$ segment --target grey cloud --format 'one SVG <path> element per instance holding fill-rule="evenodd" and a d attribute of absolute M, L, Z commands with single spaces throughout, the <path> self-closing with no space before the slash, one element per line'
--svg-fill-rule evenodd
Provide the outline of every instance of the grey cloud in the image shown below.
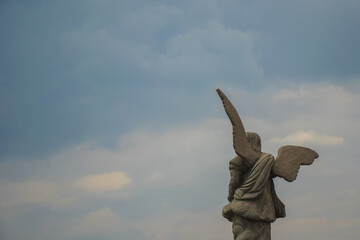
<path fill-rule="evenodd" d="M 7 3 L 3 6 L 9 11 L 3 17 L 2 23 L 10 23 L 1 27 L 5 32 L 1 46 L 8 61 L 3 64 L 0 79 L 4 83 L 0 89 L 2 98 L 1 138 L 0 151 L 2 160 L 8 158 L 15 159 L 21 155 L 33 158 L 43 157 L 58 150 L 89 139 L 103 139 L 104 144 L 110 145 L 117 135 L 130 131 L 138 126 L 174 123 L 205 114 L 203 103 L 207 102 L 216 80 L 233 81 L 239 73 L 243 76 L 257 79 L 261 78 L 262 72 L 256 64 L 256 58 L 252 55 L 253 41 L 251 33 L 244 33 L 239 30 L 228 29 L 219 22 L 216 1 L 203 7 L 202 2 L 168 5 L 154 2 L 150 4 L 130 3 L 116 4 L 110 9 L 108 3 L 102 4 L 93 1 L 86 4 L 60 5 L 56 3 L 35 2 L 31 4 L 23 3 Z M 172 55 L 176 49 L 185 53 L 176 57 Z M 237 66 L 231 66 L 231 62 L 238 62 Z M 195 49 L 191 49 L 190 45 L 195 45 Z"/>
<path fill-rule="evenodd" d="M 308 145 L 320 153 L 320 158 L 309 168 L 301 168 L 297 182 L 290 184 L 277 180 L 277 191 L 291 213 L 288 225 L 282 225 L 282 220 L 274 224 L 273 234 L 280 239 L 287 239 L 296 226 L 306 229 L 319 220 L 319 229 L 311 228 L 308 232 L 320 239 L 329 239 L 344 231 L 350 239 L 358 239 L 358 199 L 358 155 L 354 143 L 358 142 L 359 129 L 358 58 L 357 3 L 349 1 L 340 3 L 319 1 L 296 3 L 252 1 L 171 1 L 92 1 L 66 3 L 53 1 L 2 2 L 0 21 L 1 32 L 0 49 L 4 57 L 0 59 L 0 176 L 8 185 L 6 200 L 15 196 L 13 191 L 35 181 L 53 186 L 55 190 L 41 199 L 41 194 L 8 208 L 1 208 L 0 231 L 2 237 L 14 239 L 97 239 L 104 237 L 130 239 L 167 239 L 174 233 L 179 233 L 178 238 L 200 238 L 207 239 L 231 235 L 230 225 L 220 217 L 221 206 L 226 203 L 227 161 L 235 155 L 231 145 L 231 129 L 214 89 L 220 87 L 227 93 L 243 118 L 246 129 L 259 132 L 263 140 L 263 150 L 275 155 L 280 144 L 270 141 L 275 137 L 285 137 L 299 130 L 314 131 L 320 135 L 343 137 L 344 144 L 330 147 L 312 143 Z M 133 182 L 128 187 L 96 195 L 75 188 L 77 179 L 90 175 L 108 173 L 114 171 L 125 171 Z M 63 229 L 69 229 L 69 223 L 79 223 L 101 212 L 104 219 L 149 226 L 144 230 L 130 227 L 120 233 L 114 232 L 108 235 L 101 230 L 87 234 L 65 235 Z M 300 231 L 291 239 L 302 239 L 307 233 Z M 337 233 L 317 230 L 335 228 Z M 211 226 L 211 236 L 202 234 Z M 281 226 L 289 226 L 289 231 L 282 231 Z"/>
<path fill-rule="evenodd" d="M 259 31 L 262 36 L 261 40 L 258 44 L 258 50 L 261 54 L 260 63 L 266 74 L 273 79 L 282 76 L 286 78 L 311 78 L 315 76 L 321 78 L 337 77 L 332 81 L 342 82 L 349 81 L 351 76 L 359 76 L 358 68 L 360 47 L 354 43 L 360 41 L 360 32 L 356 30 L 356 24 L 359 20 L 358 12 L 360 8 L 359 1 L 345 1 L 341 3 L 334 1 L 326 1 L 322 0 L 294 2 L 279 0 L 270 2 L 261 0 L 252 2 L 242 1 L 229 1 L 223 5 L 223 22 L 228 26 L 246 30 Z"/>
<path fill-rule="evenodd" d="M 108 235 L 100 231 L 76 236 L 81 237 L 107 236 L 111 239 L 120 236 L 131 240 L 137 236 L 150 236 L 156 239 L 164 239 L 175 233 L 187 238 L 201 236 L 206 239 L 201 230 L 203 225 L 197 219 L 208 219 L 208 213 L 212 218 L 202 223 L 220 230 L 212 237 L 231 233 L 225 220 L 221 219 L 220 212 L 221 206 L 226 203 L 226 188 L 228 179 L 227 162 L 235 155 L 231 143 L 231 128 L 218 101 L 223 120 L 209 120 L 181 126 L 166 127 L 161 131 L 148 129 L 135 131 L 127 135 L 121 135 L 115 148 L 107 148 L 95 143 L 85 143 L 50 156 L 47 161 L 37 161 L 25 171 L 30 172 L 28 180 L 39 179 L 50 182 L 60 190 L 55 195 L 60 199 L 65 199 L 57 204 L 47 202 L 28 212 L 30 207 L 20 203 L 16 206 L 24 208 L 25 212 L 7 212 L 8 216 L 13 216 L 13 220 L 2 217 L 3 226 L 11 225 L 20 226 L 27 220 L 21 218 L 26 214 L 30 217 L 43 212 L 43 217 L 35 227 L 42 230 L 40 222 L 50 218 L 61 223 L 59 226 L 66 226 L 66 222 L 78 221 L 81 226 L 89 226 L 88 218 L 96 213 L 103 213 L 104 219 L 121 219 L 127 227 L 127 233 L 114 232 Z M 359 207 L 357 199 L 359 194 L 358 179 L 359 164 L 354 156 L 355 151 L 352 141 L 342 145 L 331 147 L 314 144 L 310 146 L 319 152 L 320 156 L 311 167 L 301 167 L 297 181 L 290 183 L 276 178 L 276 186 L 279 197 L 286 203 L 289 218 L 275 222 L 272 233 L 280 239 L 286 239 L 291 231 L 282 231 L 281 226 L 288 226 L 291 230 L 296 225 L 321 239 L 330 236 L 320 229 L 330 228 L 348 232 L 350 239 L 359 232 L 353 229 L 358 226 L 359 218 L 358 213 L 353 210 Z M 280 136 L 284 133 L 311 126 L 314 122 L 294 122 L 292 115 L 282 117 L 282 121 L 276 124 L 276 120 L 259 106 L 255 102 L 264 94 L 271 104 L 286 92 L 293 92 L 289 96 L 298 96 L 298 105 L 307 107 L 298 109 L 304 118 L 310 115 L 315 118 L 319 118 L 328 111 L 320 112 L 314 102 L 307 99 L 308 93 L 302 89 L 309 89 L 317 94 L 317 103 L 329 109 L 327 104 L 339 108 L 349 105 L 348 98 L 355 104 L 359 94 L 349 94 L 348 90 L 338 86 L 324 84 L 320 86 L 314 85 L 302 86 L 294 89 L 270 90 L 257 94 L 239 95 L 239 90 L 233 89 L 229 96 L 241 114 L 247 109 L 240 110 L 238 106 L 244 97 L 249 103 L 255 103 L 255 107 L 264 116 L 260 119 L 247 115 L 242 118 L 246 129 L 259 130 L 262 137 L 264 150 L 275 155 L 279 144 L 272 143 L 270 137 Z M 74 188 L 77 179 L 87 175 L 107 173 L 112 171 L 125 171 L 132 180 L 132 184 L 111 194 L 87 194 Z M 0 174 L 15 181 L 17 176 L 21 175 L 21 162 L 3 162 L 0 169 L 8 169 Z M 358 123 L 357 116 L 345 110 L 343 116 L 332 121 Z M 337 93 L 338 105 L 326 101 L 328 92 L 322 89 L 329 89 Z M 342 132 L 344 139 L 355 138 L 357 128 Z M 63 232 L 56 226 L 49 223 L 54 232 L 53 237 L 65 236 Z M 332 123 L 321 127 L 323 133 L 332 132 Z M 307 235 L 302 232 L 296 234 L 292 239 L 299 239 Z M 290 103 L 281 109 L 287 111 L 294 106 Z M 309 223 L 317 221 L 321 225 L 312 227 Z M 164 231 L 160 229 L 164 224 L 169 227 Z M 146 225 L 146 228 L 132 228 L 139 225 Z M 313 125 L 316 130 L 320 125 Z M 77 198 L 71 200 L 70 195 Z M 191 228 L 196 225 L 196 229 Z"/>
<path fill-rule="evenodd" d="M 308 2 L 293 5 L 279 1 L 278 5 L 255 1 L 251 3 L 228 1 L 187 1 L 167 3 L 160 1 L 124 1 L 120 3 L 115 1 L 81 1 L 69 4 L 57 2 L 35 1 L 31 2 L 3 2 L 0 26 L 4 34 L 0 46 L 4 56 L 1 66 L 1 138 L 0 151 L 1 157 L 14 159 L 21 156 L 43 157 L 58 150 L 89 139 L 102 139 L 104 145 L 110 146 L 118 134 L 122 134 L 140 126 L 144 127 L 192 121 L 214 113 L 212 109 L 204 106 L 212 97 L 211 93 L 216 87 L 231 86 L 251 91 L 288 82 L 287 78 L 291 78 L 290 82 L 330 81 L 335 82 L 343 81 L 350 82 L 356 81 L 358 60 L 356 40 L 359 35 L 355 26 L 358 4 L 350 1 L 340 5 L 333 2 L 324 8 L 325 1 L 317 1 L 310 7 Z"/>

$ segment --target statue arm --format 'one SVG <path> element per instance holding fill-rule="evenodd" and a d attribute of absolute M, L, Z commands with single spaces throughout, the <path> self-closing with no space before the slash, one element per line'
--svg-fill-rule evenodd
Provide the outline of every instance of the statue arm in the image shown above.
<path fill-rule="evenodd" d="M 240 174 L 238 170 L 230 167 L 230 177 L 229 188 L 228 199 L 230 203 L 233 200 L 235 192 L 238 187 L 238 183 L 240 179 Z"/>
<path fill-rule="evenodd" d="M 230 203 L 234 198 L 235 191 L 240 187 L 243 181 L 244 173 L 245 168 L 247 168 L 247 166 L 238 155 L 229 162 L 230 177 L 228 199 Z"/>

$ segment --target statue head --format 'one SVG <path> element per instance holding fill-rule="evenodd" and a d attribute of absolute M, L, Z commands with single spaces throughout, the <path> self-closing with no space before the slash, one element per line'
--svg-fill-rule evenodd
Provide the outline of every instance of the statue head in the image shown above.
<path fill-rule="evenodd" d="M 252 150 L 259 154 L 261 153 L 261 139 L 259 135 L 257 133 L 253 132 L 246 132 L 247 140 Z"/>

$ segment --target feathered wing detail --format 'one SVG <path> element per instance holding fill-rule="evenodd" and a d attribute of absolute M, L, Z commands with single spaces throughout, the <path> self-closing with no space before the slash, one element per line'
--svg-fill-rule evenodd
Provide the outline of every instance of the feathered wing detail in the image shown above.
<path fill-rule="evenodd" d="M 230 101 L 220 89 L 216 90 L 222 100 L 225 111 L 229 118 L 232 124 L 233 128 L 233 146 L 235 151 L 237 155 L 245 159 L 249 164 L 249 165 L 253 165 L 255 162 L 259 157 L 257 153 L 252 150 L 247 140 L 246 133 L 244 127 L 240 118 L 236 110 Z"/>
<path fill-rule="evenodd" d="M 272 171 L 274 175 L 281 177 L 290 182 L 294 181 L 296 179 L 298 171 L 299 171 L 300 165 L 309 165 L 313 163 L 314 159 L 318 157 L 318 154 L 314 151 L 308 148 L 303 147 L 299 146 L 294 146 L 288 145 L 281 147 L 278 151 L 278 155 L 275 161 Z"/>

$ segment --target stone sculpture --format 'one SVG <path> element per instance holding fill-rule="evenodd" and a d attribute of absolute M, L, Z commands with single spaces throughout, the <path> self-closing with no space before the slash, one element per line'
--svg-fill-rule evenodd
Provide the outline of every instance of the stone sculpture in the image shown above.
<path fill-rule="evenodd" d="M 237 156 L 229 162 L 230 178 L 228 199 L 230 203 L 223 207 L 223 216 L 233 223 L 233 227 L 234 240 L 271 240 L 270 224 L 280 217 L 285 217 L 285 206 L 277 196 L 275 190 L 273 180 L 274 177 L 280 177 L 290 182 L 295 181 L 299 169 L 301 165 L 310 165 L 318 155 L 315 151 L 304 147 L 287 145 L 280 148 L 276 159 L 270 154 L 261 152 L 261 140 L 258 134 L 250 132 L 246 133 L 241 120 L 236 110 L 230 101 L 220 89 L 216 89 L 223 103 L 226 112 L 231 122 L 233 129 L 233 146 Z"/>

